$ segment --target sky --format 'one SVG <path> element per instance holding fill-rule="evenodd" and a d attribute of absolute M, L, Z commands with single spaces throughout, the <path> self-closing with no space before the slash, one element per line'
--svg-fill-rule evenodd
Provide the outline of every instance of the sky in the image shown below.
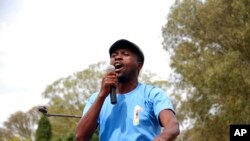
<path fill-rule="evenodd" d="M 0 127 L 6 121 L 10 115 L 20 110 L 25 112 L 34 106 L 46 104 L 46 100 L 41 97 L 41 93 L 45 90 L 46 86 L 50 85 L 57 79 L 71 75 L 75 72 L 88 68 L 89 65 L 102 61 L 109 61 L 108 49 L 113 43 L 119 39 L 127 39 L 137 44 L 143 50 L 145 57 L 144 69 L 156 74 L 162 79 L 168 79 L 171 70 L 169 66 L 169 56 L 162 46 L 162 28 L 167 21 L 167 16 L 171 6 L 175 0 L 0 0 Z"/>

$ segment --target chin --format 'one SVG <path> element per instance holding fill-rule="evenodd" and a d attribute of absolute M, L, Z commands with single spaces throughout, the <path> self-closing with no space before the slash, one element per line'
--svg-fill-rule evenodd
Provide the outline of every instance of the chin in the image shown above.
<path fill-rule="evenodd" d="M 121 75 L 119 75 L 118 78 L 118 82 L 121 83 L 125 83 L 127 79 L 127 78 Z"/>

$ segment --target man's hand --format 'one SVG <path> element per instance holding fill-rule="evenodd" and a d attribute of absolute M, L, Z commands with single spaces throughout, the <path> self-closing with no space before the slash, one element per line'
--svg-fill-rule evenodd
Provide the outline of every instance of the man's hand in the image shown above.
<path fill-rule="evenodd" d="M 103 76 L 101 88 L 99 95 L 101 97 L 106 98 L 110 92 L 111 86 L 113 87 L 117 87 L 118 83 L 118 81 L 116 73 L 111 71 L 112 72 L 108 72 Z"/>
<path fill-rule="evenodd" d="M 153 140 L 156 141 L 166 141 L 168 140 L 163 137 L 159 136 L 158 136 Z"/>

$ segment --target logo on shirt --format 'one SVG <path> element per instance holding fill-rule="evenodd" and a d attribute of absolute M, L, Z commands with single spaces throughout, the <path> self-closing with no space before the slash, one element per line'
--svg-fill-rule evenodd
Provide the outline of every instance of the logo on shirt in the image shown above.
<path fill-rule="evenodd" d="M 139 115 L 139 114 L 143 109 L 138 105 L 137 104 L 134 108 L 134 114 L 133 121 L 133 125 L 136 125 L 134 126 L 139 125 L 140 120 Z"/>

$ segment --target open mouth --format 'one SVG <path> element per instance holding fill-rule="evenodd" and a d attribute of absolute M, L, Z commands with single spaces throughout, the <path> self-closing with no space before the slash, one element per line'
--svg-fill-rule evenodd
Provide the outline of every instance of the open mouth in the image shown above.
<path fill-rule="evenodd" d="M 115 66 L 115 70 L 116 72 L 120 71 L 123 67 L 124 66 L 120 63 L 115 63 L 114 66 Z"/>

